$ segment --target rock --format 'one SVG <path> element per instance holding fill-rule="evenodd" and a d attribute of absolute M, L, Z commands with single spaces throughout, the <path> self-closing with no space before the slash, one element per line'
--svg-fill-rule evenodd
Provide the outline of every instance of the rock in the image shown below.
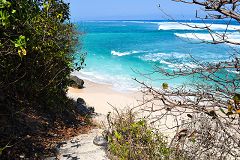
<path fill-rule="evenodd" d="M 74 143 L 79 143 L 81 141 L 77 140 L 72 140 L 69 142 Z"/>
<path fill-rule="evenodd" d="M 58 149 L 59 148 L 65 144 L 67 144 L 67 142 L 65 141 L 63 141 L 57 144 Z"/>
<path fill-rule="evenodd" d="M 107 144 L 107 140 L 102 136 L 96 136 L 93 141 L 94 144 L 98 146 L 106 146 Z"/>
<path fill-rule="evenodd" d="M 72 159 L 76 159 L 77 157 L 77 155 L 76 154 L 72 154 L 71 157 Z"/>
<path fill-rule="evenodd" d="M 79 98 L 77 99 L 76 108 L 78 112 L 78 113 L 84 116 L 86 115 L 90 115 L 94 113 L 94 108 L 93 107 L 89 107 L 87 106 L 85 101 L 83 100 L 85 99 Z"/>
<path fill-rule="evenodd" d="M 56 146 L 54 149 L 54 152 L 57 156 L 60 152 L 60 146 Z"/>
<path fill-rule="evenodd" d="M 91 114 L 90 110 L 88 109 L 86 105 L 82 104 L 77 104 L 76 108 L 77 108 L 78 113 L 84 116 L 87 115 Z"/>
<path fill-rule="evenodd" d="M 71 83 L 70 86 L 72 87 L 81 89 L 84 88 L 84 81 L 76 76 L 70 76 Z"/>
<path fill-rule="evenodd" d="M 94 107 L 88 107 L 89 111 L 92 113 L 96 112 L 95 111 Z"/>
<path fill-rule="evenodd" d="M 86 103 L 84 99 L 80 98 L 78 98 L 77 101 L 78 104 L 82 104 L 86 105 Z"/>
<path fill-rule="evenodd" d="M 109 158 L 107 156 L 107 148 L 102 146 L 98 146 L 93 143 L 93 140 L 96 135 L 101 135 L 99 134 L 103 131 L 100 129 L 92 129 L 91 132 L 84 134 L 79 135 L 76 137 L 67 141 L 67 146 L 63 148 L 61 148 L 59 155 L 58 153 L 58 158 L 62 160 L 72 160 L 76 159 L 81 160 L 109 160 Z"/>
<path fill-rule="evenodd" d="M 63 157 L 71 158 L 71 153 L 66 153 L 68 154 L 64 154 Z"/>

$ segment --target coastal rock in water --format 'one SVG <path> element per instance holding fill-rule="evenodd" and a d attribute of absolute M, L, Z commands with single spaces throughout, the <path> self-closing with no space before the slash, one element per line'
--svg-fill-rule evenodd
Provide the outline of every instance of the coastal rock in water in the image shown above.
<path fill-rule="evenodd" d="M 107 144 L 107 140 L 102 136 L 96 136 L 93 141 L 94 144 L 98 146 L 106 146 Z"/>
<path fill-rule="evenodd" d="M 76 76 L 70 76 L 71 84 L 70 86 L 72 87 L 81 89 L 84 88 L 84 81 Z"/>

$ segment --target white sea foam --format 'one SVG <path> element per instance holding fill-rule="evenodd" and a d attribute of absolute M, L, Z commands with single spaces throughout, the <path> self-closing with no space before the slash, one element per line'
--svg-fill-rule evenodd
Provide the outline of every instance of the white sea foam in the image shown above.
<path fill-rule="evenodd" d="M 188 68 L 192 68 L 190 69 L 194 68 L 198 68 L 199 66 L 191 62 L 187 63 L 186 62 L 184 63 L 172 63 L 168 62 L 161 60 L 163 61 L 160 61 L 161 64 L 165 64 L 169 67 L 167 68 L 170 68 L 174 70 L 186 68 L 187 69 Z"/>
<path fill-rule="evenodd" d="M 168 53 L 170 54 L 164 53 L 157 53 L 147 54 L 143 56 L 139 57 L 143 60 L 146 61 L 159 62 L 161 64 L 165 65 L 169 68 L 174 69 L 179 69 L 185 67 L 193 68 L 197 68 L 198 66 L 195 64 L 191 62 L 186 62 L 186 60 L 181 62 L 178 62 L 174 61 L 173 63 L 173 59 L 177 60 L 178 59 L 185 59 L 190 57 L 190 55 L 186 54 L 175 53 L 175 52 L 173 53 Z"/>
<path fill-rule="evenodd" d="M 160 60 L 160 63 L 163 64 L 169 65 L 173 65 L 173 64 L 164 60 Z"/>
<path fill-rule="evenodd" d="M 240 72 L 235 70 L 229 70 L 231 69 L 228 70 L 226 71 L 232 73 L 236 74 L 240 74 Z"/>
<path fill-rule="evenodd" d="M 164 59 L 174 58 L 177 59 L 186 58 L 190 56 L 191 55 L 178 53 L 176 52 L 172 52 L 174 53 L 168 53 L 170 54 L 164 53 L 153 53 L 147 54 L 143 56 L 139 57 L 142 59 L 148 61 L 154 61 L 154 62 L 163 60 Z"/>
<path fill-rule="evenodd" d="M 134 82 L 131 77 L 130 77 L 127 75 L 115 75 L 103 73 L 99 73 L 95 71 L 75 71 L 71 74 L 80 77 L 81 79 L 90 81 L 95 83 L 102 84 L 112 85 L 114 90 L 121 91 L 121 92 L 130 91 L 137 91 L 139 88 L 140 87 L 139 84 L 135 83 Z"/>
<path fill-rule="evenodd" d="M 219 32 L 219 34 L 214 34 L 210 35 L 209 33 L 175 33 L 174 32 L 175 36 L 182 38 L 191 39 L 199 41 L 204 41 L 211 42 L 213 41 L 213 37 L 216 41 L 222 42 L 223 40 L 222 36 L 220 35 L 223 34 Z M 225 39 L 226 40 L 233 43 L 240 43 L 240 34 L 237 32 L 231 32 L 230 34 L 230 32 L 226 34 Z"/>
<path fill-rule="evenodd" d="M 207 26 L 208 27 L 213 30 L 225 30 L 226 28 L 226 24 L 212 24 L 196 23 L 186 23 L 170 22 L 159 22 L 158 25 L 159 23 L 159 28 L 157 29 L 162 30 L 203 30 L 200 28 L 203 28 Z M 238 25 L 229 25 L 228 28 L 228 30 L 240 30 L 240 26 Z"/>
<path fill-rule="evenodd" d="M 120 52 L 116 51 L 112 50 L 114 51 L 111 51 L 111 54 L 115 56 L 124 56 L 134 54 L 140 53 L 144 53 L 146 51 L 134 51 L 136 50 L 132 51 Z"/>

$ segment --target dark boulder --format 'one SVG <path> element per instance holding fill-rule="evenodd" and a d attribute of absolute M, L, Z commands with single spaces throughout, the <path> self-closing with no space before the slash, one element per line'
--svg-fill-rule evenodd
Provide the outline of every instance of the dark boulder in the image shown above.
<path fill-rule="evenodd" d="M 77 101 L 76 106 L 76 110 L 77 108 L 78 113 L 84 116 L 88 115 L 92 115 L 94 112 L 94 108 L 92 107 L 88 107 L 85 102 L 82 98 L 78 98 Z"/>
<path fill-rule="evenodd" d="M 82 98 L 78 98 L 77 101 L 78 104 L 81 104 L 86 105 L 86 103 L 84 99 Z"/>
<path fill-rule="evenodd" d="M 84 81 L 76 76 L 70 76 L 71 83 L 70 86 L 72 87 L 81 89 L 84 88 Z"/>

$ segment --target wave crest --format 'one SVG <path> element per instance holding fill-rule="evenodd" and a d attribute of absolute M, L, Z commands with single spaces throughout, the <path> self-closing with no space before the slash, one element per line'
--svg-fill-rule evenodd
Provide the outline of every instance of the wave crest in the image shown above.
<path fill-rule="evenodd" d="M 160 22 L 159 24 L 158 22 L 159 26 L 158 30 L 204 30 L 200 28 L 203 28 L 207 26 L 211 29 L 214 30 L 226 30 L 226 26 L 228 25 L 224 24 L 212 24 L 196 23 L 181 23 L 183 24 L 176 22 Z M 228 30 L 239 30 L 240 28 L 240 26 L 236 25 L 229 25 L 228 28 Z"/>
<path fill-rule="evenodd" d="M 140 53 L 145 51 L 131 51 L 127 52 L 129 51 L 125 52 L 122 52 L 114 51 L 115 50 L 111 51 L 111 54 L 115 56 L 125 56 L 133 54 L 135 54 Z"/>
<path fill-rule="evenodd" d="M 222 42 L 220 41 L 223 41 L 223 37 L 219 36 L 220 35 L 214 34 L 210 35 L 209 33 L 174 33 L 175 36 L 182 38 L 191 39 L 195 40 L 202 41 L 212 42 L 213 41 L 213 37 L 216 41 Z M 231 32 L 233 33 L 228 33 L 225 37 L 224 39 L 230 41 L 228 42 L 236 43 L 240 43 L 240 34 L 237 32 Z M 221 34 L 220 32 L 219 34 Z"/>

